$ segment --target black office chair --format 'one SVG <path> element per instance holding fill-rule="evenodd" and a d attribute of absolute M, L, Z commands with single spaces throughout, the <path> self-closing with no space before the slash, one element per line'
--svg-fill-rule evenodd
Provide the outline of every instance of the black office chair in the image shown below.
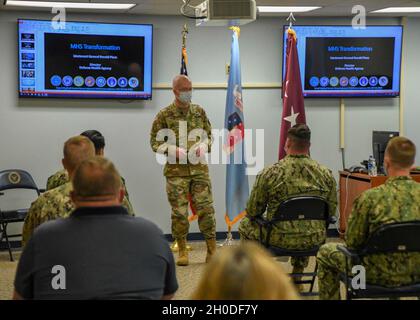
<path fill-rule="evenodd" d="M 411 297 L 420 297 L 420 283 L 392 288 L 369 283 L 366 283 L 365 289 L 357 289 L 353 288 L 352 283 L 353 278 L 350 273 L 351 265 L 362 265 L 363 258 L 373 255 L 379 254 L 402 253 L 416 252 L 420 253 L 420 221 L 387 224 L 377 229 L 369 238 L 361 249 L 357 250 L 351 250 L 344 246 L 339 245 L 338 250 L 342 252 L 346 258 L 346 272 L 341 274 L 340 279 L 345 284 L 346 290 L 346 300 L 369 298 L 388 298 Z"/>
<path fill-rule="evenodd" d="M 273 246 L 270 243 L 271 233 L 273 228 L 278 222 L 291 221 L 314 220 L 320 220 L 325 221 L 326 229 L 326 233 L 329 226 L 329 224 L 333 222 L 329 215 L 329 206 L 326 200 L 320 197 L 312 196 L 300 196 L 288 199 L 281 203 L 277 212 L 271 220 L 267 220 L 260 216 L 253 219 L 255 220 L 259 226 L 260 230 L 260 243 L 266 247 L 272 254 L 279 257 L 283 256 L 298 257 L 307 257 L 316 256 L 319 249 L 322 244 L 318 245 L 306 250 L 298 250 L 281 248 Z M 318 265 L 316 262 L 315 268 L 313 272 L 295 273 L 290 273 L 290 275 L 294 280 L 294 284 L 310 284 L 310 288 L 308 292 L 300 293 L 304 296 L 314 296 L 319 294 L 313 291 L 315 280 L 317 275 Z M 265 227 L 267 231 L 266 239 L 262 239 L 262 229 Z M 304 277 L 311 277 L 311 280 L 303 280 Z M 297 280 L 296 278 L 300 278 L 302 280 Z"/>
<path fill-rule="evenodd" d="M 27 172 L 23 170 L 5 170 L 0 172 L 0 195 L 4 195 L 1 191 L 9 190 L 14 189 L 24 189 L 35 190 L 38 196 L 41 194 L 31 175 Z M 6 245 L 9 252 L 10 260 L 13 261 L 13 258 L 11 246 L 10 239 L 13 238 L 21 237 L 21 234 L 17 234 L 9 235 L 7 232 L 7 228 L 9 224 L 23 222 L 27 214 L 29 209 L 19 209 L 6 211 L 2 211 L 0 207 L 0 244 L 5 240 Z"/>

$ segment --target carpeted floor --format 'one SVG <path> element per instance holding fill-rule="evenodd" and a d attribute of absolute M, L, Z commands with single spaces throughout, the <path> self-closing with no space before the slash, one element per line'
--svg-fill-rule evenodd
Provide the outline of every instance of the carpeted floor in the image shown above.
<path fill-rule="evenodd" d="M 0 300 L 4 300 L 11 299 L 13 292 L 13 282 L 17 265 L 17 261 L 13 262 L 10 262 L 8 252 L 0 252 Z M 20 253 L 14 253 L 14 257 L 16 261 L 20 257 Z"/>
<path fill-rule="evenodd" d="M 204 242 L 191 242 L 190 244 L 193 249 L 189 255 L 190 261 L 190 265 L 185 267 L 177 267 L 177 276 L 179 284 L 179 289 L 174 298 L 179 300 L 190 299 L 204 271 L 205 266 L 206 246 Z M 9 257 L 7 252 L 0 252 L 0 300 L 11 299 L 13 292 L 13 283 L 17 262 L 20 256 L 19 252 L 14 253 L 15 262 L 10 262 Z M 291 271 L 290 263 L 284 262 L 280 262 L 286 272 Z M 312 259 L 309 268 L 313 268 L 314 263 L 314 259 Z M 219 248 L 218 250 L 223 250 L 223 248 Z"/>
<path fill-rule="evenodd" d="M 193 250 L 189 253 L 190 265 L 185 267 L 177 267 L 177 277 L 179 284 L 179 288 L 176 294 L 174 299 L 179 300 L 190 299 L 200 280 L 204 272 L 205 267 L 206 247 L 205 242 L 193 242 L 191 243 Z M 280 262 L 283 268 L 287 272 L 291 272 L 291 266 L 286 262 Z M 308 267 L 308 268 L 314 268 L 314 258 Z M 223 248 L 218 248 L 218 250 L 223 250 Z M 317 288 L 315 285 L 315 291 Z M 176 253 L 175 256 L 176 259 Z"/>

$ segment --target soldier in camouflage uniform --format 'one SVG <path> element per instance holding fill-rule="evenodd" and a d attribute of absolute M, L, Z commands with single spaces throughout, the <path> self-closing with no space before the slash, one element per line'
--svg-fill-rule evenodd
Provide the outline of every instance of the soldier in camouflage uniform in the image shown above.
<path fill-rule="evenodd" d="M 88 130 L 81 133 L 81 136 L 84 136 L 90 139 L 94 145 L 95 149 L 95 154 L 98 156 L 104 156 L 105 143 L 105 139 L 103 135 L 99 131 L 95 130 Z M 46 191 L 51 190 L 60 186 L 70 181 L 66 170 L 62 169 L 57 172 L 48 178 L 47 182 L 47 186 Z M 121 177 L 122 182 L 125 192 L 126 201 L 130 207 L 129 211 L 133 211 L 129 198 L 129 195 L 126 188 L 125 179 Z"/>
<path fill-rule="evenodd" d="M 247 204 L 247 214 L 241 222 L 238 230 L 242 240 L 260 240 L 260 228 L 252 218 L 263 215 L 269 220 L 276 214 L 281 203 L 294 196 L 318 196 L 328 200 L 330 215 L 335 215 L 337 203 L 336 182 L 330 170 L 313 160 L 309 157 L 310 139 L 311 132 L 306 125 L 298 124 L 291 128 L 288 133 L 288 138 L 286 142 L 286 157 L 277 163 L 263 170 L 257 177 L 251 194 Z M 272 229 L 270 245 L 288 249 L 308 249 L 324 243 L 326 239 L 325 221 L 292 221 L 290 222 L 279 222 Z M 294 257 L 291 261 L 294 273 L 302 273 L 308 264 L 309 257 Z M 262 238 L 266 239 L 266 229 L 262 228 Z"/>
<path fill-rule="evenodd" d="M 36 200 L 32 204 L 25 219 L 22 235 L 22 244 L 25 245 L 31 236 L 35 228 L 44 222 L 55 219 L 68 217 L 74 209 L 70 196 L 72 189 L 72 183 L 68 182 L 60 186 L 44 193 Z M 82 136 L 78 136 L 69 139 L 66 143 L 64 149 L 64 156 L 63 163 L 70 177 L 80 163 L 89 158 L 95 156 L 94 144 L 87 138 Z M 126 197 L 124 197 L 123 204 L 132 216 L 134 215 L 131 206 Z"/>
<path fill-rule="evenodd" d="M 65 169 L 61 169 L 63 170 L 60 170 L 55 173 L 48 178 L 47 183 L 46 190 L 48 191 L 56 188 L 70 181 L 67 171 Z"/>
<path fill-rule="evenodd" d="M 396 137 L 389 142 L 385 154 L 384 165 L 389 177 L 385 184 L 373 189 L 364 192 L 354 201 L 352 213 L 349 218 L 346 234 L 346 247 L 356 250 L 362 246 L 373 232 L 385 224 L 412 221 L 420 221 L 420 184 L 409 178 L 410 170 L 415 158 L 415 145 L 408 139 L 401 137 Z M 411 284 L 420 282 L 420 253 L 393 253 L 391 254 L 381 254 L 365 258 L 362 262 L 366 270 L 366 282 L 374 284 L 391 287 Z M 337 248 L 337 244 L 329 243 L 322 246 L 318 254 L 319 272 L 318 270 L 320 299 L 340 299 L 339 284 L 339 274 L 345 271 L 345 257 Z"/>
<path fill-rule="evenodd" d="M 178 242 L 179 252 L 178 265 L 188 265 L 188 254 L 186 248 L 186 240 L 189 228 L 188 213 L 188 194 L 190 194 L 197 212 L 199 228 L 206 240 L 207 246 L 207 262 L 214 253 L 216 248 L 215 215 L 208 166 L 204 158 L 205 153 L 210 152 L 212 140 L 211 131 L 211 125 L 204 110 L 198 105 L 191 103 L 192 84 L 187 76 L 177 76 L 173 81 L 173 90 L 175 99 L 173 103 L 159 112 L 155 119 L 151 131 L 150 142 L 153 152 L 167 155 L 167 162 L 164 169 L 164 174 L 166 178 L 166 191 L 172 210 L 172 236 Z"/>

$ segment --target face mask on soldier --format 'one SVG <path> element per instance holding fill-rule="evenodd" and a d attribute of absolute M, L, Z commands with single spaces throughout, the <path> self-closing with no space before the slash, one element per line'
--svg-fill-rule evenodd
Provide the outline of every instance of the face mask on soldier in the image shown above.
<path fill-rule="evenodd" d="M 192 91 L 181 91 L 179 95 L 179 99 L 182 103 L 187 104 L 191 103 L 192 99 Z"/>

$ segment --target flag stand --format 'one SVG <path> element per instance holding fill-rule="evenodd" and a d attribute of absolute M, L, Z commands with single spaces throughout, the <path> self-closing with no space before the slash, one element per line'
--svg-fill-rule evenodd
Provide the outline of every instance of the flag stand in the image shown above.
<path fill-rule="evenodd" d="M 231 230 L 231 226 L 229 226 L 228 229 L 227 237 L 225 241 L 219 245 L 219 247 L 232 246 L 234 245 L 234 242 Z"/>
<path fill-rule="evenodd" d="M 189 32 L 187 25 L 188 24 L 184 24 L 182 32 L 182 53 L 181 70 L 181 74 L 184 75 L 188 76 L 187 68 L 187 64 L 188 62 L 187 60 L 186 47 L 187 36 Z M 178 244 L 176 240 L 174 240 L 170 247 L 171 251 L 174 252 L 178 252 L 179 248 Z M 196 215 L 194 207 L 193 207 L 191 195 L 188 195 L 188 199 L 190 206 L 191 210 L 193 213 L 193 215 Z M 192 246 L 191 246 L 187 244 L 186 247 L 187 251 L 191 251 L 193 250 Z M 194 220 L 190 220 L 189 222 L 193 221 Z"/>

